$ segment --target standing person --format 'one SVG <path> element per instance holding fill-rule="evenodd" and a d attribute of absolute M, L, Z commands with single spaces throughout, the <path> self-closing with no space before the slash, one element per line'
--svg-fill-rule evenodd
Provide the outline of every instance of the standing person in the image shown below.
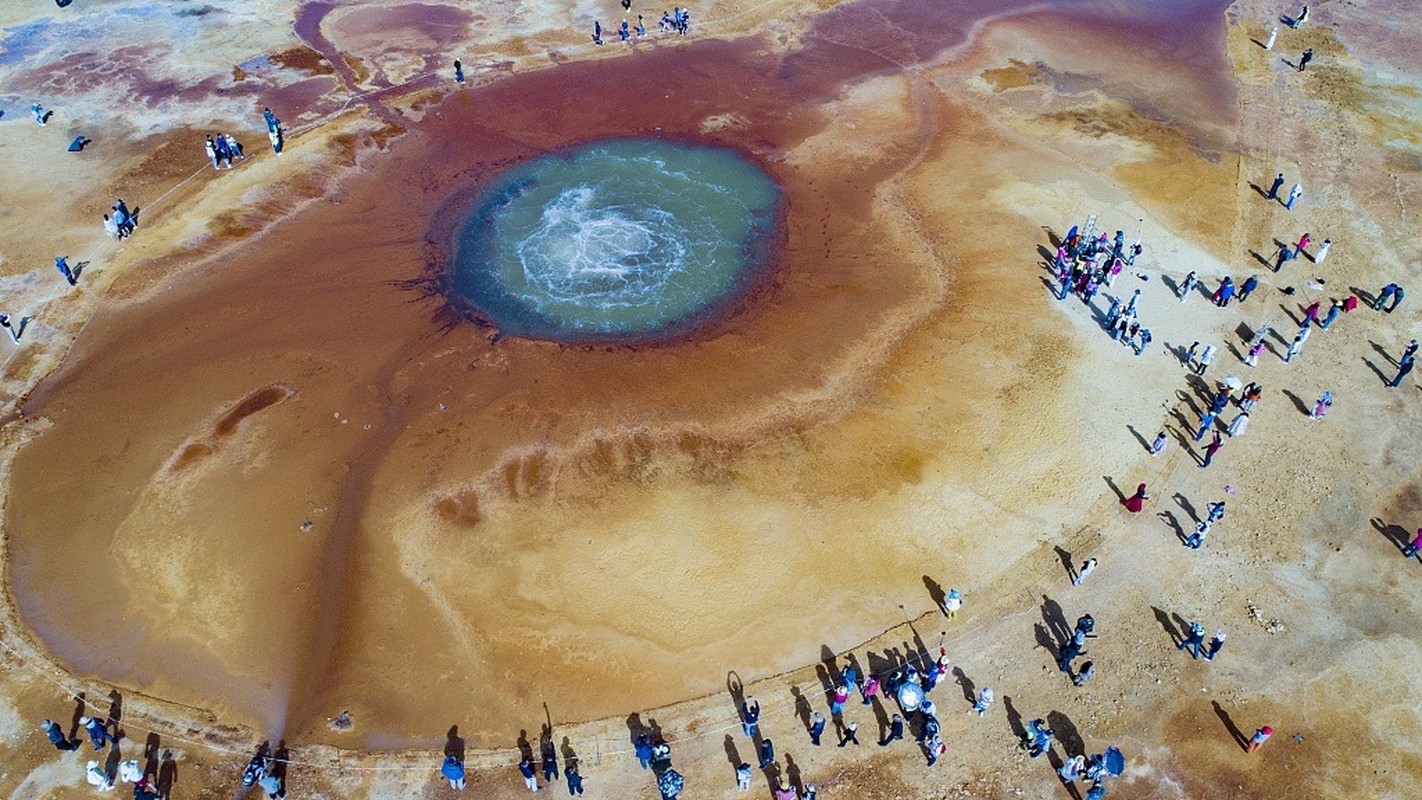
<path fill-rule="evenodd" d="M 1206 647 L 1203 657 L 1208 661 L 1212 661 L 1221 649 L 1226 638 L 1226 632 L 1221 629 L 1217 631 L 1213 638 L 1209 642 Z"/>
<path fill-rule="evenodd" d="M 1199 442 L 1204 438 L 1205 434 L 1209 432 L 1217 419 L 1217 412 L 1212 409 L 1207 409 L 1202 414 L 1200 425 L 1193 437 L 1194 441 Z"/>
<path fill-rule="evenodd" d="M 1073 586 L 1080 586 L 1089 575 L 1093 572 L 1099 562 L 1094 556 L 1086 560 L 1071 581 Z"/>
<path fill-rule="evenodd" d="M 831 704 L 831 716 L 840 716 L 842 713 L 850 693 L 850 687 L 846 684 L 842 683 L 834 689 Z"/>
<path fill-rule="evenodd" d="M 1306 248 L 1311 242 L 1311 237 L 1309 233 L 1305 232 L 1300 238 L 1297 243 L 1295 249 L 1296 258 L 1303 255 L 1307 255 Z"/>
<path fill-rule="evenodd" d="M 68 264 L 66 256 L 60 256 L 55 259 L 55 265 L 57 269 L 71 287 L 77 285 L 77 277 Z"/>
<path fill-rule="evenodd" d="M 1200 466 L 1202 469 L 1207 468 L 1211 465 L 1213 458 L 1223 445 L 1223 441 L 1220 432 L 1216 431 L 1211 442 L 1204 449 L 1204 458 Z"/>
<path fill-rule="evenodd" d="M 1233 296 L 1235 291 L 1233 282 L 1231 277 L 1226 276 L 1221 282 L 1219 286 L 1213 295 L 1212 300 L 1218 307 L 1226 307 Z"/>
<path fill-rule="evenodd" d="M 541 753 L 541 765 L 545 784 L 558 780 L 558 770 L 557 755 L 550 734 L 548 738 L 543 739 L 540 745 Z"/>
<path fill-rule="evenodd" d="M 1075 783 L 1085 766 L 1085 755 L 1077 755 L 1066 759 L 1062 767 L 1057 770 L 1057 774 L 1065 785 L 1070 786 Z"/>
<path fill-rule="evenodd" d="M 1248 296 L 1254 292 L 1258 286 L 1259 282 L 1257 276 L 1250 275 L 1242 285 L 1237 296 L 1238 301 L 1242 302 L 1246 300 Z"/>
<path fill-rule="evenodd" d="M 1326 330 L 1337 320 L 1343 308 L 1342 302 L 1334 298 L 1327 313 L 1319 324 L 1320 328 Z"/>
<path fill-rule="evenodd" d="M 1190 650 L 1193 659 L 1198 659 L 1204 642 L 1204 629 L 1202 624 L 1198 621 L 1191 621 L 1186 638 L 1179 643 L 1178 648 L 1181 651 Z"/>
<path fill-rule="evenodd" d="M 630 38 L 630 28 L 628 20 L 624 19 L 620 22 L 619 33 L 620 41 L 627 42 Z"/>
<path fill-rule="evenodd" d="M 759 750 L 759 768 L 764 769 L 775 763 L 774 747 L 771 738 L 764 738 L 761 742 Z"/>
<path fill-rule="evenodd" d="M 1266 347 L 1265 342 L 1259 341 L 1250 347 L 1243 362 L 1252 367 L 1257 366 L 1259 356 Z"/>
<path fill-rule="evenodd" d="M 1085 661 L 1076 675 L 1072 679 L 1074 686 L 1079 687 L 1094 677 L 1094 661 Z"/>
<path fill-rule="evenodd" d="M 955 618 L 957 613 L 961 608 L 963 602 L 963 598 L 956 588 L 952 588 L 944 599 L 944 613 L 951 619 Z"/>
<path fill-rule="evenodd" d="M 213 141 L 217 158 L 219 162 L 225 162 L 226 166 L 229 170 L 233 168 L 233 155 L 227 145 L 226 140 L 220 133 Z"/>
<path fill-rule="evenodd" d="M 538 787 L 535 768 L 528 758 L 524 758 L 518 763 L 518 768 L 529 790 L 534 792 L 538 791 Z"/>
<path fill-rule="evenodd" d="M 1124 313 L 1128 315 L 1136 315 L 1138 302 L 1142 291 L 1138 288 L 1136 288 L 1127 303 Z"/>
<path fill-rule="evenodd" d="M 1198 279 L 1196 271 L 1191 270 L 1187 275 L 1181 284 L 1178 292 L 1181 303 L 1186 302 L 1198 283 Z"/>
<path fill-rule="evenodd" d="M 455 59 L 453 64 L 455 79 L 456 83 L 463 84 L 465 81 L 465 76 L 462 63 L 459 59 Z"/>
<path fill-rule="evenodd" d="M 826 726 L 826 719 L 820 711 L 815 711 L 812 717 L 812 721 L 809 732 L 813 746 L 820 746 L 821 742 L 821 737 Z"/>
<path fill-rule="evenodd" d="M 1285 178 L 1283 173 L 1279 172 L 1273 182 L 1266 196 L 1270 200 L 1277 200 L 1279 190 L 1285 182 Z"/>
<path fill-rule="evenodd" d="M 1275 43 L 1278 32 L 1278 26 L 1271 29 L 1263 48 L 1267 51 L 1271 51 Z M 1279 178 L 1279 182 L 1282 183 L 1282 173 Z M 1277 183 L 1276 185 L 1275 192 L 1277 189 Z"/>
<path fill-rule="evenodd" d="M 842 736 L 838 744 L 841 749 L 851 742 L 857 746 L 860 744 L 857 739 L 857 723 L 851 722 L 844 727 Z"/>
<path fill-rule="evenodd" d="M 927 745 L 926 750 L 927 766 L 933 767 L 936 763 L 946 752 L 946 747 L 939 733 L 935 733 L 930 739 Z"/>
<path fill-rule="evenodd" d="M 1389 283 L 1380 290 L 1372 305 L 1374 310 L 1382 310 L 1385 303 L 1393 297 L 1398 287 L 1396 283 Z"/>
<path fill-rule="evenodd" d="M 639 38 L 645 37 L 647 34 L 647 30 L 645 26 L 643 15 L 638 14 L 637 17 L 636 33 Z"/>
<path fill-rule="evenodd" d="M 878 743 L 880 747 L 885 747 L 894 741 L 903 739 L 904 727 L 904 720 L 900 714 L 894 713 L 892 716 L 889 729 L 885 737 Z"/>
<path fill-rule="evenodd" d="M 1359 300 L 1357 296 L 1351 294 L 1343 300 L 1342 308 L 1344 313 L 1349 313 L 1356 309 L 1359 303 Z"/>
<path fill-rule="evenodd" d="M 994 701 L 994 691 L 990 686 L 985 686 L 980 689 L 977 699 L 974 704 L 973 710 L 981 717 L 983 717 Z M 1422 539 L 1422 529 L 1419 529 L 1419 539 Z"/>
<path fill-rule="evenodd" d="M 1405 296 L 1405 292 L 1404 288 L 1397 284 L 1392 295 L 1392 300 L 1386 312 L 1390 314 L 1399 306 Z"/>
<path fill-rule="evenodd" d="M 1243 435 L 1246 431 L 1250 418 L 1249 412 L 1245 411 L 1237 415 L 1230 423 L 1227 427 L 1227 434 L 1232 438 Z"/>
<path fill-rule="evenodd" d="M 862 705 L 870 705 L 880 689 L 881 684 L 878 678 L 873 675 L 869 675 L 861 686 Z"/>
<path fill-rule="evenodd" d="M 747 737 L 755 737 L 758 731 L 758 721 L 760 714 L 760 706 L 757 700 L 752 697 L 748 697 L 743 701 L 742 706 L 743 726 L 744 732 Z"/>
<path fill-rule="evenodd" d="M 1387 385 L 1391 388 L 1397 388 L 1401 383 L 1413 369 L 1415 364 L 1415 357 L 1409 354 L 1405 354 L 1398 362 L 1398 373 Z"/>
<path fill-rule="evenodd" d="M 1150 456 L 1155 456 L 1161 453 L 1165 449 L 1168 439 L 1166 431 L 1162 430 L 1156 436 L 1149 447 Z"/>
<path fill-rule="evenodd" d="M 284 144 L 282 131 L 278 126 L 269 130 L 269 139 L 275 154 L 279 156 L 282 154 Z"/>
<path fill-rule="evenodd" d="M 1324 418 L 1330 409 L 1333 403 L 1333 399 L 1331 391 L 1324 391 L 1314 406 L 1309 416 L 1312 419 L 1320 419 Z"/>
<path fill-rule="evenodd" d="M 1211 523 L 1207 520 L 1203 520 L 1196 523 L 1195 531 L 1186 539 L 1185 546 L 1190 549 L 1201 549 L 1203 541 L 1209 534 L 1211 527 Z"/>
<path fill-rule="evenodd" d="M 10 315 L 4 314 L 0 314 L 0 328 L 4 328 L 6 332 L 10 335 L 15 344 L 19 343 L 27 317 L 21 317 L 20 322 L 18 326 L 12 323 Z"/>
<path fill-rule="evenodd" d="M 1259 749 L 1273 734 L 1273 728 L 1267 725 L 1257 729 L 1251 738 L 1246 749 L 1246 753 L 1252 753 Z"/>
<path fill-rule="evenodd" d="M 1310 47 L 1303 52 L 1298 64 L 1298 71 L 1302 72 L 1313 59 L 1313 50 Z"/>
<path fill-rule="evenodd" d="M 637 758 L 642 769 L 649 769 L 653 754 L 653 750 L 650 738 L 647 734 L 638 734 L 634 740 L 634 750 Z"/>
<path fill-rule="evenodd" d="M 1303 192 L 1301 185 L 1296 183 L 1292 186 L 1287 199 L 1284 203 L 1284 207 L 1291 212 L 1294 205 L 1301 196 Z"/>
<path fill-rule="evenodd" d="M 42 104 L 36 103 L 31 106 L 31 110 L 33 117 L 37 124 L 43 126 L 47 125 L 47 120 L 49 115 L 45 113 Z"/>
<path fill-rule="evenodd" d="M 1321 264 L 1326 258 L 1332 243 L 1330 238 L 1325 238 L 1321 244 L 1318 250 L 1313 257 L 1314 263 Z"/>
<path fill-rule="evenodd" d="M 1142 355 L 1149 345 L 1152 340 L 1152 334 L 1148 328 L 1141 328 L 1139 331 L 1139 336 L 1134 345 L 1134 353 L 1138 356 Z"/>
<path fill-rule="evenodd" d="M 70 751 L 78 749 L 80 745 L 78 741 L 71 740 L 66 737 L 60 725 L 49 719 L 45 719 L 38 728 L 45 733 L 49 741 L 59 751 Z"/>
<path fill-rule="evenodd" d="M 1212 524 L 1222 519 L 1226 512 L 1226 501 L 1220 501 L 1207 504 L 1206 508 L 1207 512 L 1207 521 Z"/>
<path fill-rule="evenodd" d="M 245 155 L 242 146 L 231 134 L 222 134 L 221 137 L 225 143 L 230 154 L 238 160 L 245 160 Z"/>
<path fill-rule="evenodd" d="M 1149 498 L 1147 491 L 1147 483 L 1139 484 L 1135 494 L 1121 501 L 1123 506 L 1131 513 L 1138 513 L 1142 510 L 1144 501 Z"/>
<path fill-rule="evenodd" d="M 564 773 L 570 796 L 580 795 L 584 794 L 583 779 L 575 762 L 565 767 Z"/>
<path fill-rule="evenodd" d="M 1412 339 L 1402 353 L 1401 358 L 1415 357 L 1419 349 L 1419 343 L 1417 339 Z"/>
<path fill-rule="evenodd" d="M 464 764 L 458 755 L 452 753 L 446 755 L 440 769 L 441 775 L 449 781 L 452 788 L 456 790 L 462 790 L 465 786 L 466 781 Z"/>
<path fill-rule="evenodd" d="M 219 170 L 218 157 L 215 144 L 212 136 L 208 135 L 205 140 L 204 147 L 205 152 L 214 170 Z"/>
<path fill-rule="evenodd" d="M 1305 308 L 1304 315 L 1305 320 L 1309 323 L 1317 323 L 1321 307 L 1321 301 L 1314 301 Z"/>
<path fill-rule="evenodd" d="M 1305 22 L 1306 22 L 1309 16 L 1309 9 L 1307 5 L 1303 5 L 1301 11 L 1298 16 L 1295 18 L 1293 27 L 1296 28 L 1300 27 Z"/>
<path fill-rule="evenodd" d="M 596 46 L 600 46 L 603 44 L 602 35 L 602 31 L 600 21 L 595 20 L 592 36 L 592 40 Z"/>
<path fill-rule="evenodd" d="M 749 791 L 752 777 L 751 767 L 746 763 L 741 763 L 736 767 L 737 787 L 739 791 L 744 792 Z"/>
<path fill-rule="evenodd" d="M 116 738 L 110 735 L 104 723 L 96 717 L 81 716 L 78 723 L 90 736 L 92 745 L 97 752 L 103 750 L 107 742 L 112 741 L 117 742 Z"/>
<path fill-rule="evenodd" d="M 1403 556 L 1409 559 L 1415 557 L 1422 548 L 1422 528 L 1419 528 L 1414 538 L 1410 544 L 1404 546 L 1402 550 Z"/>
<path fill-rule="evenodd" d="M 264 107 L 263 112 L 264 121 L 269 131 L 276 130 L 280 125 L 280 121 L 269 107 Z"/>
<path fill-rule="evenodd" d="M 1292 257 L 1292 249 L 1287 245 L 1282 245 L 1279 249 L 1276 255 L 1272 270 L 1276 273 L 1280 272 L 1282 268 Z"/>
<path fill-rule="evenodd" d="M 1289 346 L 1283 359 L 1285 363 L 1290 363 L 1293 357 L 1297 355 L 1301 350 L 1306 335 L 1301 331 L 1294 339 Z"/>
<path fill-rule="evenodd" d="M 1203 375 L 1211 364 L 1218 349 L 1212 344 L 1205 346 L 1199 357 L 1195 371 L 1196 375 Z"/>

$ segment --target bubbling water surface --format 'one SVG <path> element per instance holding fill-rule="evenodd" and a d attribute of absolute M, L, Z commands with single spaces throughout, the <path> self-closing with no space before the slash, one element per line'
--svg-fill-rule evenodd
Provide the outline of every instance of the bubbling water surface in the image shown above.
<path fill-rule="evenodd" d="M 457 289 L 505 334 L 573 341 L 615 340 L 684 332 L 735 296 L 768 260 L 780 190 L 763 170 L 735 150 L 638 139 L 601 141 L 525 162 L 498 175 L 479 193 L 459 241 L 455 270 Z"/>

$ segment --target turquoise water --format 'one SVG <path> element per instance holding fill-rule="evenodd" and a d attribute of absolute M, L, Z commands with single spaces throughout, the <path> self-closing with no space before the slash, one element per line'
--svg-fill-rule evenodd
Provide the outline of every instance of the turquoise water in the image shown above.
<path fill-rule="evenodd" d="M 735 150 L 640 139 L 621 139 L 594 143 L 524 162 L 496 176 L 478 195 L 460 237 L 455 260 L 455 287 L 504 334 L 570 341 L 627 340 L 684 332 L 735 297 L 769 258 L 780 189 L 764 171 Z"/>

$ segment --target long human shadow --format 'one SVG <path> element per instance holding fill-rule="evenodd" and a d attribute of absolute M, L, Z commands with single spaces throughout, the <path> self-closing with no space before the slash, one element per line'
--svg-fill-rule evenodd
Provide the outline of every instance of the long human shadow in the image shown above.
<path fill-rule="evenodd" d="M 1369 344 L 1376 353 L 1377 353 L 1393 367 L 1398 366 L 1398 361 L 1379 343 L 1369 340 Z"/>
<path fill-rule="evenodd" d="M 1176 392 L 1176 397 L 1190 410 L 1191 414 L 1197 417 L 1201 415 L 1201 408 L 1194 394 L 1183 389 Z M 1188 423 L 1182 415 L 1182 423 L 1189 427 Z"/>
<path fill-rule="evenodd" d="M 560 751 L 563 761 L 563 767 L 565 774 L 570 771 L 576 771 L 580 765 L 580 759 L 575 749 L 572 745 L 569 737 L 564 736 L 561 743 Z"/>
<path fill-rule="evenodd" d="M 1069 579 L 1074 581 L 1076 577 L 1074 566 L 1073 555 L 1058 545 L 1054 545 L 1054 551 L 1057 555 Z"/>
<path fill-rule="evenodd" d="M 1068 757 L 1079 754 L 1085 755 L 1085 748 L 1084 741 L 1075 723 L 1062 712 L 1053 710 L 1046 717 L 1049 726 Z"/>
<path fill-rule="evenodd" d="M 74 696 L 76 705 L 72 715 L 71 723 L 71 727 L 67 738 L 72 741 L 77 739 L 81 726 L 80 719 L 86 715 L 87 707 L 86 695 L 83 691 Z"/>
<path fill-rule="evenodd" d="M 1361 359 L 1366 366 L 1373 372 L 1384 385 L 1387 385 L 1391 383 L 1391 378 L 1386 375 L 1381 369 L 1366 357 L 1362 357 Z"/>
<path fill-rule="evenodd" d="M 928 575 L 923 575 L 922 580 L 927 590 L 934 605 L 941 611 L 945 607 L 946 599 L 946 593 L 941 585 Z"/>
<path fill-rule="evenodd" d="M 1228 713 L 1218 702 L 1212 700 L 1212 706 L 1216 714 L 1229 733 L 1236 744 L 1247 753 L 1248 740 L 1243 733 L 1234 722 Z"/>
<path fill-rule="evenodd" d="M 733 771 L 737 770 L 741 764 L 745 763 L 740 756 L 734 736 L 730 734 L 726 734 L 723 741 L 724 750 L 728 761 Z"/>
<path fill-rule="evenodd" d="M 1307 404 L 1297 395 L 1287 389 L 1285 389 L 1281 392 L 1291 400 L 1298 411 L 1306 416 L 1310 415 L 1310 410 Z"/>
<path fill-rule="evenodd" d="M 1199 522 L 1199 517 L 1196 510 L 1193 505 L 1182 493 L 1177 492 L 1173 494 L 1173 499 L 1190 518 L 1191 522 Z"/>
<path fill-rule="evenodd" d="M 1041 226 L 1041 229 L 1048 238 L 1048 240 L 1053 248 L 1057 248 L 1061 246 L 1063 241 L 1060 236 L 1049 226 Z"/>
<path fill-rule="evenodd" d="M 1026 733 L 1021 714 L 1015 706 L 1011 697 L 1004 695 L 1003 700 L 1003 704 L 1010 729 L 1019 741 L 1024 740 Z"/>
<path fill-rule="evenodd" d="M 150 732 L 145 739 L 143 760 L 144 764 L 142 776 L 146 778 L 156 779 L 159 771 L 160 761 L 161 738 L 157 732 Z"/>
<path fill-rule="evenodd" d="M 1156 514 L 1171 527 L 1177 538 L 1182 544 L 1186 543 L 1188 539 L 1181 524 L 1176 518 L 1173 511 L 1165 510 Z"/>
<path fill-rule="evenodd" d="M 955 676 L 955 682 L 961 687 L 964 698 L 971 706 L 976 702 L 977 688 L 974 683 L 960 666 L 954 666 L 951 673 Z"/>
<path fill-rule="evenodd" d="M 171 750 L 164 750 L 157 774 L 156 787 L 160 796 L 165 798 L 170 796 L 172 789 L 178 778 L 178 767 Z"/>
<path fill-rule="evenodd" d="M 1407 530 L 1399 525 L 1386 523 L 1380 518 L 1371 518 L 1371 525 L 1401 552 L 1405 552 L 1404 548 L 1410 545 L 1411 539 Z"/>
<path fill-rule="evenodd" d="M 444 756 L 454 756 L 463 762 L 465 756 L 465 739 L 459 735 L 458 725 L 452 725 L 447 732 L 447 738 L 444 747 Z"/>
<path fill-rule="evenodd" d="M 1156 619 L 1162 628 L 1168 635 L 1171 639 L 1172 645 L 1177 646 L 1183 641 L 1183 635 L 1180 633 L 1172 622 L 1168 613 L 1162 609 L 1152 606 L 1152 611 Z"/>
<path fill-rule="evenodd" d="M 794 714 L 800 721 L 807 733 L 811 726 L 812 708 L 808 700 L 798 686 L 792 686 L 791 691 L 794 698 Z"/>
<path fill-rule="evenodd" d="M 1070 629 L 1063 611 L 1059 603 L 1043 594 L 1041 609 L 1043 621 L 1052 635 L 1058 648 L 1070 638 Z"/>
<path fill-rule="evenodd" d="M 1360 304 L 1371 308 L 1376 301 L 1376 296 L 1372 293 L 1354 286 L 1349 286 L 1349 292 L 1358 297 Z"/>
<path fill-rule="evenodd" d="M 1148 453 L 1150 452 L 1150 445 L 1147 441 L 1134 426 L 1128 424 L 1128 430 L 1145 451 Z"/>
<path fill-rule="evenodd" d="M 802 775 L 799 766 L 789 754 L 786 754 L 784 758 L 785 762 L 785 775 L 790 787 L 794 789 L 797 797 L 803 796 L 804 788 Z"/>
<path fill-rule="evenodd" d="M 1105 482 L 1116 496 L 1119 503 L 1123 503 L 1125 501 L 1126 497 L 1118 487 L 1110 476 L 1102 476 Z"/>

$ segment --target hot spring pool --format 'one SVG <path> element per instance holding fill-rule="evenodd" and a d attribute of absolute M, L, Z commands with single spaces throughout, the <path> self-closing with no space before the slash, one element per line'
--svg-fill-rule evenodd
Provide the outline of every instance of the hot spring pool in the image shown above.
<path fill-rule="evenodd" d="M 737 295 L 769 259 L 779 196 L 778 186 L 761 168 L 735 150 L 642 139 L 620 139 L 593 143 L 526 161 L 496 176 L 478 195 L 459 238 L 455 261 L 455 288 L 505 334 L 533 338 L 580 341 L 643 339 L 687 331 Z"/>

